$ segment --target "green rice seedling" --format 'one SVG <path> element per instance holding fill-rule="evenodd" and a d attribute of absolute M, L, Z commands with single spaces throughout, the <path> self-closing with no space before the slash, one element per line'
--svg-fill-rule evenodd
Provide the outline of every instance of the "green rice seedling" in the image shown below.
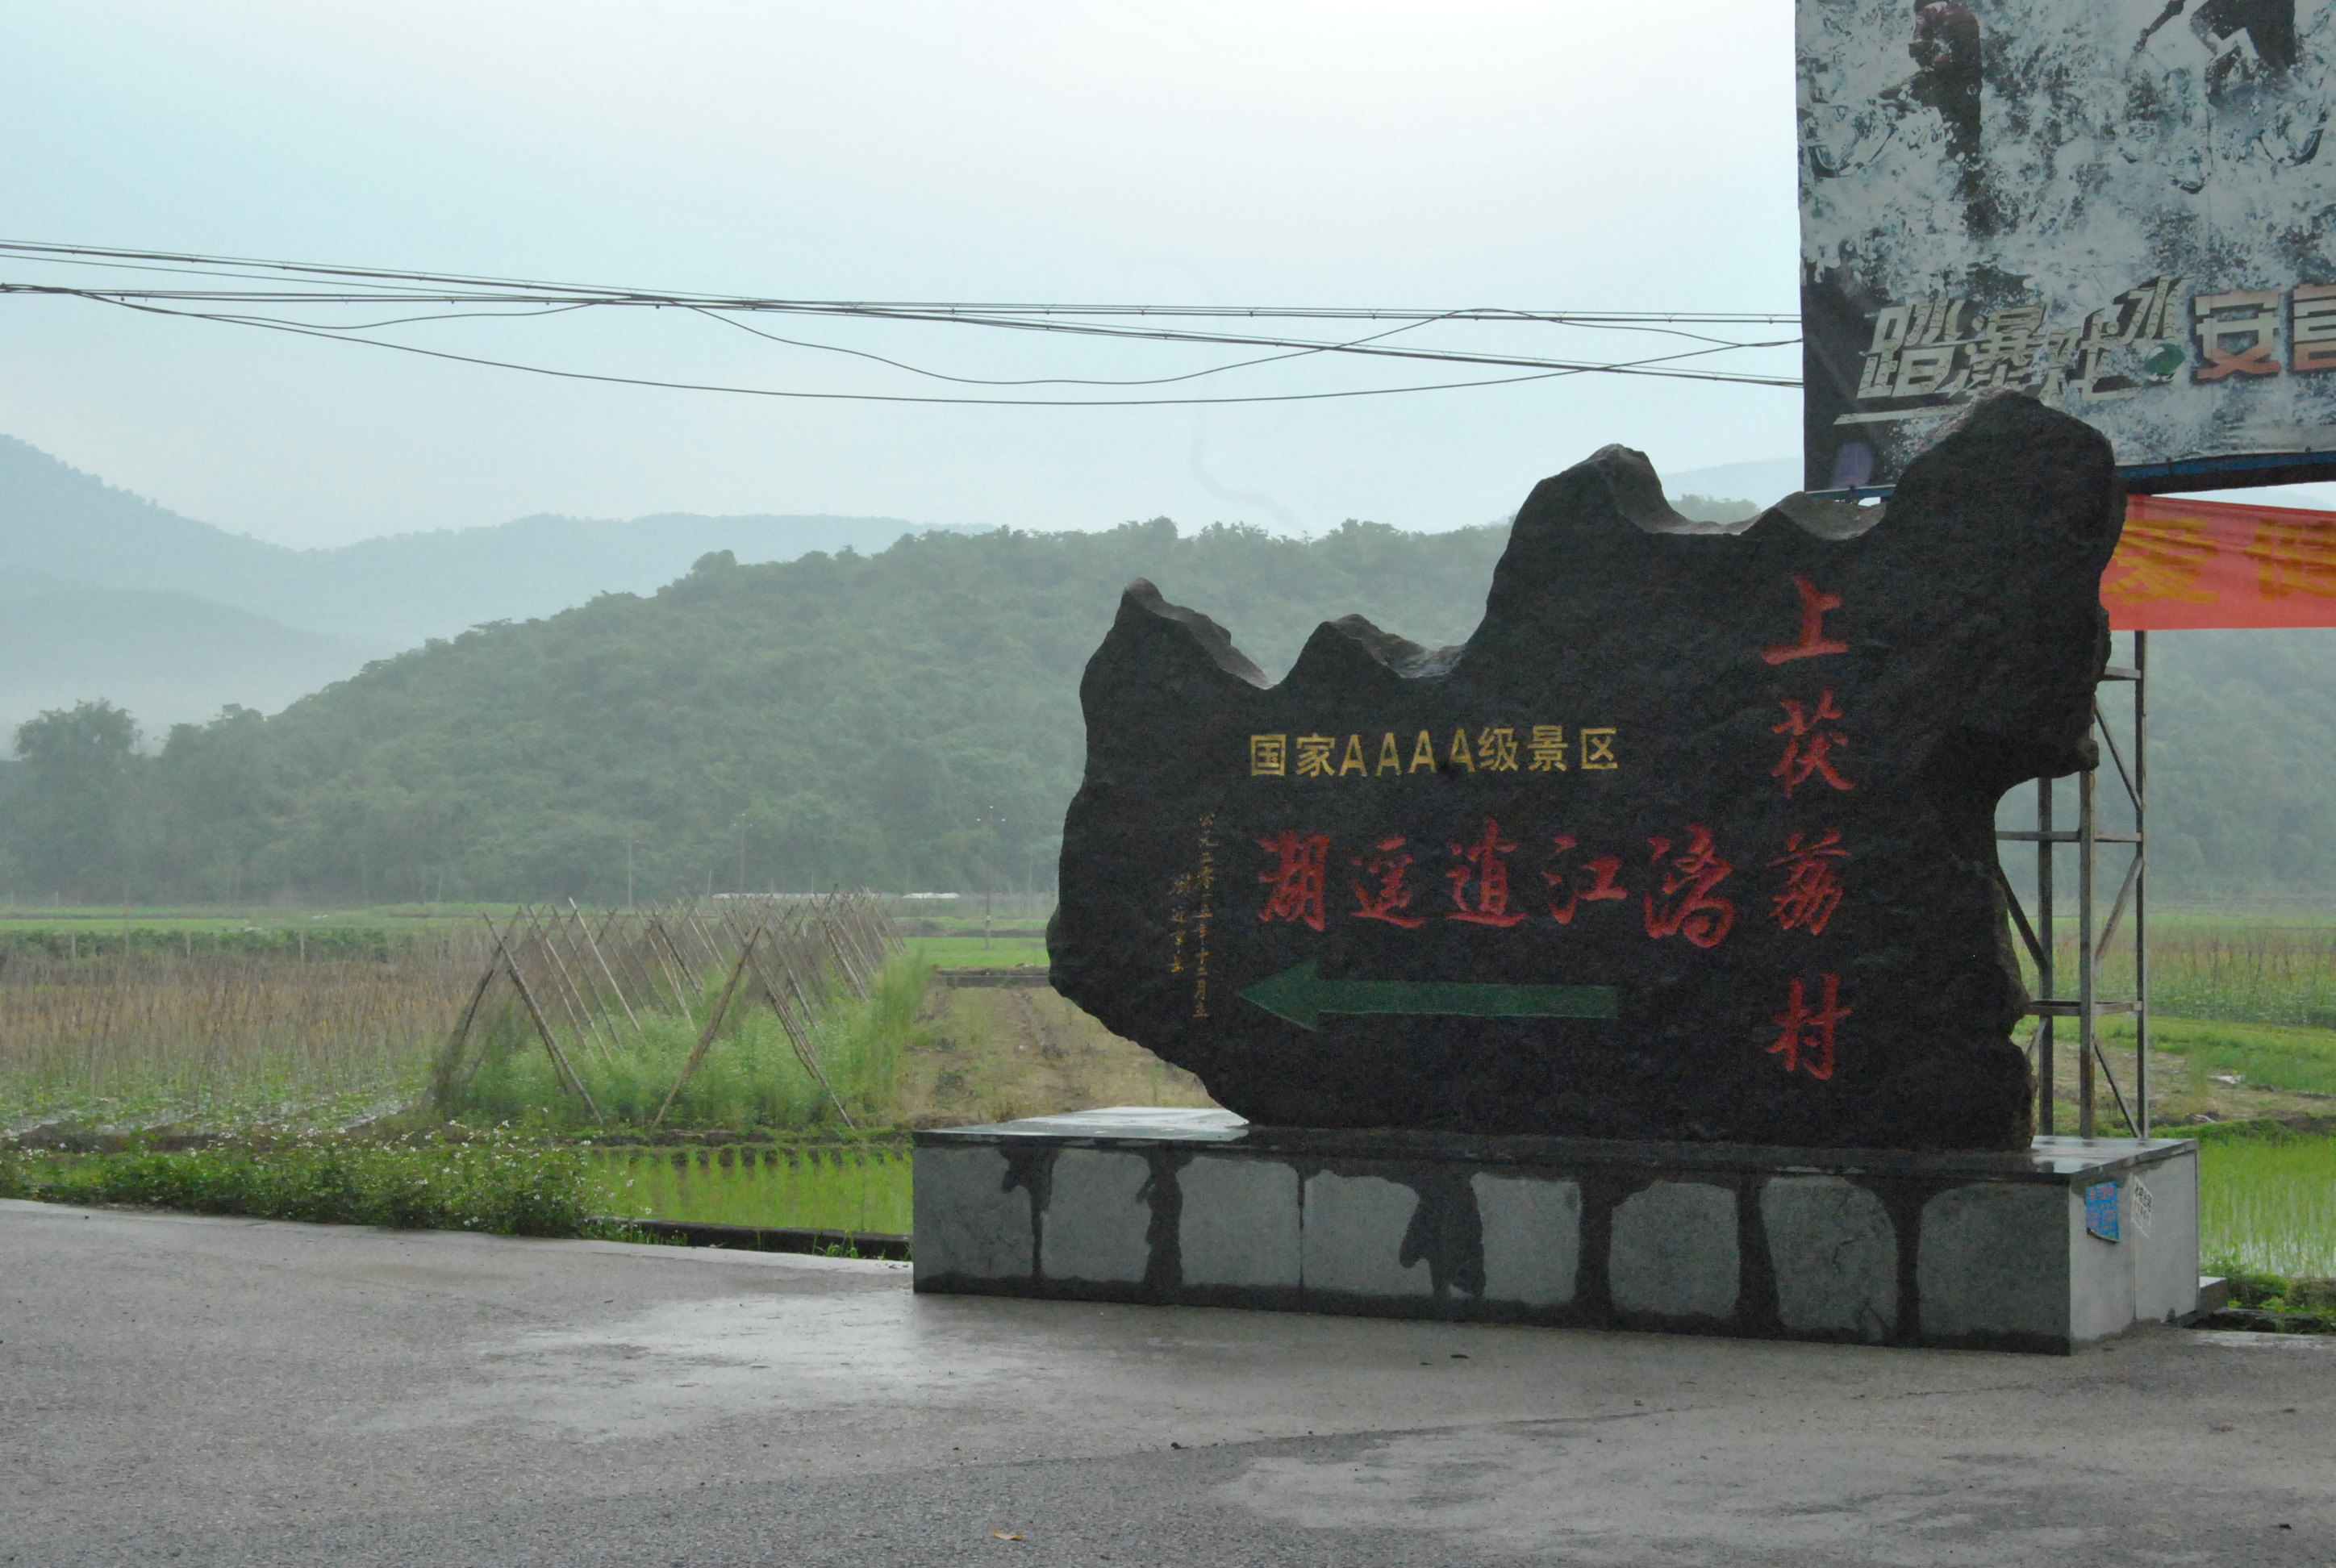
<path fill-rule="evenodd" d="M 810 1228 L 903 1235 L 910 1229 L 910 1154 L 905 1146 L 868 1141 L 831 1144 L 615 1147 L 595 1151 L 594 1185 L 603 1213 L 628 1217 L 764 1227 Z"/>
<path fill-rule="evenodd" d="M 2336 1275 L 2336 1137 L 2283 1135 L 2275 1133 L 2201 1137 L 2201 1251 L 2214 1271 L 2321 1277 Z"/>

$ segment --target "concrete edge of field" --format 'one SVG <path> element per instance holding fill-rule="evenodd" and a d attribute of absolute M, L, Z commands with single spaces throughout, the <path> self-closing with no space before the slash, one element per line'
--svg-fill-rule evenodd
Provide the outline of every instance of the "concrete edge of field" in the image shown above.
<path fill-rule="evenodd" d="M 894 1277 L 906 1283 L 912 1269 L 909 1262 L 705 1247 L 636 1243 L 593 1239 L 524 1237 L 478 1232 L 328 1224 L 253 1216 L 204 1214 L 125 1205 L 91 1207 L 19 1199 L 0 1199 L 0 1209 L 54 1216 L 130 1216 L 185 1224 L 231 1227 L 274 1225 L 335 1232 L 367 1232 L 409 1239 L 442 1239 L 451 1242 L 516 1242 L 594 1252 L 639 1261 L 693 1261 L 824 1272 L 857 1273 Z"/>

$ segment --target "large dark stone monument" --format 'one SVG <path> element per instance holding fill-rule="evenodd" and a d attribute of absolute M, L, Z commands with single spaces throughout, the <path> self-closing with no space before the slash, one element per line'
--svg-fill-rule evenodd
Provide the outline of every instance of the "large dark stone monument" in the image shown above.
<path fill-rule="evenodd" d="M 1995 871 L 1994 806 L 2010 785 L 2091 765 L 2090 712 L 2108 640 L 2097 588 L 2123 514 L 2108 443 L 2088 426 L 2026 398 L 1986 401 L 1908 470 L 1885 511 L 1792 499 L 1747 525 L 1698 524 L 1673 512 L 1644 457 L 1614 446 L 1538 486 L 1518 515 L 1477 631 L 1461 647 L 1428 650 L 1354 616 L 1318 628 L 1287 679 L 1271 685 L 1213 622 L 1134 583 L 1083 682 L 1089 763 L 1066 825 L 1059 910 L 1049 934 L 1055 987 L 1112 1028 L 1197 1074 L 1222 1105 L 1259 1125 L 1888 1149 L 2025 1150 L 2030 1137 L 2030 1075 L 2009 1037 L 2026 1005 Z"/>
<path fill-rule="evenodd" d="M 1215 624 L 1135 583 L 1084 678 L 1089 767 L 1067 818 L 1051 952 L 1055 986 L 1116 1031 L 1197 1072 L 1225 1111 L 1120 1107 L 915 1134 L 915 1287 L 931 1291 L 2060 1352 L 2198 1306 L 2196 1144 L 2184 1140 L 2030 1138 L 2030 1075 L 2009 1037 L 2026 1007 L 1995 866 L 1994 805 L 2011 784 L 2090 765 L 2092 696 L 2108 649 L 2098 589 L 2123 511 L 2107 442 L 2071 418 L 2013 396 L 1984 403 L 1907 470 L 1885 511 L 1792 496 L 1747 527 L 1703 526 L 1676 515 L 1642 456 L 1613 447 L 1538 487 L 1518 516 L 1479 628 L 1464 647 L 1427 650 L 1352 617 L 1319 628 L 1286 680 L 1270 685 Z"/>
<path fill-rule="evenodd" d="M 1695 524 L 1672 512 L 1643 457 L 1614 447 L 1538 487 L 1519 515 L 1479 628 L 1464 647 L 1429 651 L 1352 617 L 1319 628 L 1286 681 L 1270 686 L 1216 625 L 1135 583 L 1084 679 L 1089 768 L 1068 815 L 1051 950 L 1055 986 L 1118 1032 L 1197 1072 L 1226 1111 L 1121 1107 L 916 1135 L 914 1267 L 920 1290 L 2063 1352 L 2198 1303 L 2195 1145 L 2184 1140 L 2029 1138 L 2030 1076 L 2010 1036 L 2026 1007 L 1995 866 L 1994 805 L 2012 784 L 2091 765 L 2091 705 L 2108 645 L 2097 589 L 2122 515 L 2107 443 L 2074 419 L 2014 396 L 1985 403 L 1908 469 L 1885 511 L 1791 497 L 1746 528 Z"/>

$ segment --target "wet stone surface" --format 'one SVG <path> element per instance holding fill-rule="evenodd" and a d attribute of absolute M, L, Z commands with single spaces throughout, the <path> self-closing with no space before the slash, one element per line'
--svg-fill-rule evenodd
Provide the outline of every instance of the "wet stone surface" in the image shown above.
<path fill-rule="evenodd" d="M 1614 446 L 1537 487 L 1518 516 L 1477 632 L 1462 647 L 1427 650 L 1353 617 L 1319 627 L 1286 679 L 1270 685 L 1217 625 L 1136 582 L 1085 676 L 1088 770 L 1066 822 L 1060 909 L 1049 934 L 1054 984 L 1110 1027 L 1199 1075 L 1220 1103 L 1260 1124 L 1894 1148 L 2020 1148 L 2029 1136 L 2028 1071 L 2008 1037 L 2025 1002 L 1991 872 L 1993 805 L 2017 782 L 2088 765 L 2089 706 L 2107 644 L 2097 589 L 2122 511 L 2107 445 L 2085 425 L 2022 398 L 1993 399 L 1910 468 L 1885 512 L 1790 500 L 1747 526 L 1692 523 L 1672 512 L 1643 457 Z"/>

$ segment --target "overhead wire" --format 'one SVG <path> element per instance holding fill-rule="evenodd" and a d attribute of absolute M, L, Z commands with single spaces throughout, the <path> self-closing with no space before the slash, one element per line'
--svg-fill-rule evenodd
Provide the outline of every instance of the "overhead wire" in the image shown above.
<path fill-rule="evenodd" d="M 1279 354 L 1211 366 L 1173 375 L 1146 378 L 1094 378 L 1052 377 L 1012 379 L 959 376 L 923 368 L 871 352 L 780 336 L 752 326 L 722 313 L 693 306 L 692 309 L 710 319 L 775 343 L 865 358 L 914 374 L 959 384 L 1012 386 L 1046 385 L 1113 385 L 1119 386 L 1167 385 L 1228 372 L 1352 348 L 1424 326 L 1424 322 L 1408 323 L 1344 344 L 1299 348 Z"/>
<path fill-rule="evenodd" d="M 395 351 L 440 360 L 595 383 L 789 399 L 983 406 L 1127 407 L 1308 402 L 1510 385 L 1593 373 L 1626 374 L 1771 385 L 1798 384 L 1725 372 L 1698 372 L 1627 365 L 1582 365 L 1513 376 L 1391 387 L 1355 388 L 1308 393 L 1264 394 L 1207 397 L 1109 399 L 983 398 L 764 388 L 569 370 L 346 335 L 291 324 L 169 308 L 127 301 L 105 301 L 131 310 L 262 328 Z"/>
<path fill-rule="evenodd" d="M 890 305 L 861 301 L 797 301 L 637 287 L 295 262 L 61 245 L 45 242 L 0 240 L 0 254 L 19 254 L 84 265 L 117 265 L 88 258 L 147 258 L 158 263 L 152 270 L 207 270 L 229 268 L 264 268 L 275 272 L 432 283 L 472 289 L 489 287 L 600 297 L 615 302 L 694 302 L 750 307 L 970 312 L 1406 318 L 1465 317 L 1577 324 L 1688 322 L 1708 324 L 1793 325 L 1798 318 L 1791 314 L 1686 311 L 1523 311 L 1514 307 L 1439 308 L 1362 307 L 1306 307 L 910 302 Z"/>
<path fill-rule="evenodd" d="M 263 289 L 120 287 L 0 280 L 0 294 L 68 297 L 154 314 L 320 337 L 482 366 L 608 384 L 785 398 L 1015 406 L 1129 406 L 1310 401 L 1503 385 L 1591 373 L 1793 387 L 1798 378 L 1679 365 L 1710 354 L 1790 346 L 1797 338 L 1739 341 L 1691 328 L 1779 324 L 1793 318 L 1759 313 L 1519 310 L 1512 307 L 1234 307 L 805 300 L 636 288 L 0 239 L 0 255 L 29 261 L 246 282 L 329 280 L 335 286 Z M 570 370 L 363 336 L 392 327 L 455 320 L 522 318 L 607 307 L 680 309 L 781 345 L 868 360 L 913 375 L 964 385 L 1138 387 L 1170 385 L 1271 364 L 1329 355 L 1523 369 L 1533 374 L 1395 386 L 1201 397 L 1134 398 L 957 397 L 761 387 Z M 953 375 L 866 350 L 769 333 L 736 317 L 757 313 L 920 324 L 950 324 L 1116 339 L 1276 350 L 1261 356 L 1161 376 L 1122 378 L 1056 376 L 1012 378 Z M 1604 361 L 1390 345 L 1383 340 L 1428 325 L 1483 322 L 1659 333 L 1705 346 L 1679 353 Z M 1388 329 L 1347 339 L 1170 326 L 1165 320 L 1391 320 Z M 200 305 L 317 307 L 388 304 L 472 307 L 382 320 L 339 324 L 191 307 Z"/>
<path fill-rule="evenodd" d="M 1245 334 L 1202 333 L 959 317 L 944 318 L 976 324 L 1145 340 L 1287 348 L 1295 351 L 1167 377 L 1123 380 L 1056 377 L 1019 380 L 954 376 L 864 351 L 769 334 L 734 320 L 714 307 L 660 300 L 658 306 L 693 312 L 780 344 L 867 358 L 916 374 L 978 385 L 1152 385 L 1324 353 L 1539 369 L 1605 370 L 1737 349 L 1790 346 L 1797 338 L 1738 343 L 1686 335 L 1708 346 L 1689 353 L 1610 364 L 1540 356 L 1377 346 L 1377 340 L 1437 321 L 1461 318 L 1459 313 L 1445 312 L 1358 339 L 1328 341 Z M 241 301 L 247 296 L 82 288 L 62 286 L 0 283 L 0 294 L 46 294 L 121 305 L 145 304 L 162 312 L 248 325 L 270 325 L 310 330 L 323 336 L 359 332 L 397 323 L 323 324 L 235 313 L 183 310 L 159 302 Z M 595 301 L 575 301 L 531 311 L 502 309 L 434 314 L 404 320 L 510 319 L 582 309 Z M 1698 375 L 1700 379 L 1746 379 L 1733 373 L 1720 375 Z"/>

